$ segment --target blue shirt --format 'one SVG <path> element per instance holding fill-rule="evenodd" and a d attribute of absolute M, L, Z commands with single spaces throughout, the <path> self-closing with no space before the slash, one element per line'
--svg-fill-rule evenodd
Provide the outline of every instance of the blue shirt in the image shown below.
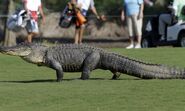
<path fill-rule="evenodd" d="M 143 0 L 124 0 L 123 4 L 124 3 L 125 12 L 126 10 L 126 15 L 129 16 L 133 15 L 138 14 L 140 9 L 140 5 L 143 4 Z"/>

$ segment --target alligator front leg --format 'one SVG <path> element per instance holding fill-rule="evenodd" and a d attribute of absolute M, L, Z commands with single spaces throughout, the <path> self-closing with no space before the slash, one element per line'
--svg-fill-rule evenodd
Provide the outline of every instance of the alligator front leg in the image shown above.
<path fill-rule="evenodd" d="M 100 58 L 100 56 L 98 52 L 92 52 L 84 61 L 82 75 L 81 74 L 81 79 L 84 80 L 89 79 L 90 72 L 96 68 L 99 62 Z"/>
<path fill-rule="evenodd" d="M 91 73 L 90 69 L 86 68 L 84 68 L 82 72 L 81 78 L 79 79 L 85 80 L 89 79 L 90 71 Z"/>
<path fill-rule="evenodd" d="M 60 63 L 53 61 L 52 61 L 50 67 L 51 65 L 51 69 L 52 67 L 55 71 L 56 70 L 57 83 L 58 82 L 60 82 L 63 78 L 63 70 L 61 65 L 60 64 Z"/>
<path fill-rule="evenodd" d="M 63 70 L 59 69 L 57 69 L 56 72 L 57 82 L 58 82 L 62 81 L 63 77 Z"/>

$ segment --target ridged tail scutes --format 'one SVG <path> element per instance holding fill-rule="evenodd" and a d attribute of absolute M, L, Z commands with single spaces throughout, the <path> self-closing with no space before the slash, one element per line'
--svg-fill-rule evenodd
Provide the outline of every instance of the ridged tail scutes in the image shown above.
<path fill-rule="evenodd" d="M 171 67 L 166 65 L 158 64 L 154 64 L 148 63 L 141 61 L 133 59 L 120 55 L 112 53 L 110 53 L 103 56 L 106 58 L 105 60 L 104 58 L 104 67 L 106 66 L 106 68 L 114 72 L 120 72 L 129 75 L 144 79 L 184 79 L 185 77 L 185 70 L 175 67 Z M 105 61 L 107 59 L 107 61 L 106 63 Z M 105 65 L 105 64 L 109 64 L 107 65 Z"/>
<path fill-rule="evenodd" d="M 144 79 L 183 79 L 185 78 L 184 73 L 184 69 L 182 69 L 174 67 L 170 67 L 163 65 L 155 65 L 149 64 L 151 65 L 142 64 L 141 66 L 141 63 L 139 68 L 138 66 L 138 70 L 141 70 L 137 72 L 134 74 L 138 74 L 138 77 Z"/>

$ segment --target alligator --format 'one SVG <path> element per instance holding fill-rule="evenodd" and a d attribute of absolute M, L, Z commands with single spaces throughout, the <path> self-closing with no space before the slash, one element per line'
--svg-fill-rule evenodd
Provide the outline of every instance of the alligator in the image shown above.
<path fill-rule="evenodd" d="M 32 63 L 36 64 L 40 66 L 46 66 L 55 70 L 56 70 L 56 74 L 57 80 L 58 82 L 62 80 L 64 72 L 82 72 L 81 77 L 82 81 L 83 80 L 89 79 L 90 73 L 92 71 L 96 69 L 110 70 L 113 74 L 112 79 L 118 79 L 121 74 L 125 74 L 137 77 L 143 79 L 184 79 L 185 77 L 185 70 L 160 64 L 154 64 L 141 61 L 127 57 L 122 55 L 107 51 L 103 49 L 90 46 L 86 45 L 66 44 L 59 45 L 55 46 L 48 46 L 40 44 L 28 44 L 22 43 L 24 44 L 19 44 L 15 46 L 9 47 L 0 47 L 0 51 L 1 53 L 15 56 L 19 56 L 23 59 L 31 63 Z"/>

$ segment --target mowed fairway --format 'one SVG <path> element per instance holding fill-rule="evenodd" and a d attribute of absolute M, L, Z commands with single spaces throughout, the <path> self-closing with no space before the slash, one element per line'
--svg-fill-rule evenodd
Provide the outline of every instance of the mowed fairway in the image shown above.
<path fill-rule="evenodd" d="M 55 71 L 51 69 L 43 67 L 37 67 L 36 65 L 30 64 L 17 57 L 8 56 L 0 54 L 0 111 L 185 111 L 185 80 L 143 80 L 125 75 L 121 75 L 120 80 L 110 80 L 112 75 L 109 71 L 99 70 L 93 71 L 89 80 L 84 81 L 76 79 L 80 77 L 80 73 L 65 73 L 64 77 L 64 81 L 60 83 L 55 82 Z M 111 49 L 106 49 L 111 51 L 131 57 L 147 61 L 154 63 L 158 63 L 167 64 L 171 66 L 176 65 L 180 67 L 185 67 L 185 49 L 181 48 L 163 48 L 149 49 L 131 50 L 127 50 L 119 48 L 115 48 Z"/>

